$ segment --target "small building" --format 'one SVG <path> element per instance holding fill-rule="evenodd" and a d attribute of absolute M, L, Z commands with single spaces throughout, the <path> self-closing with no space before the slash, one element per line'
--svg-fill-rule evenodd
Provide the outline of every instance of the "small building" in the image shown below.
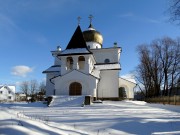
<path fill-rule="evenodd" d="M 138 85 L 136 83 L 130 80 L 120 77 L 119 80 L 119 93 L 123 92 L 121 93 L 123 93 L 122 97 L 123 95 L 123 98 L 132 99 L 134 99 L 134 88 Z"/>
<path fill-rule="evenodd" d="M 27 99 L 26 98 L 26 94 L 22 93 L 16 93 L 16 101 L 19 101 L 17 102 L 22 101 L 26 101 Z"/>
<path fill-rule="evenodd" d="M 0 101 L 15 101 L 15 86 L 1 85 L 0 88 Z"/>

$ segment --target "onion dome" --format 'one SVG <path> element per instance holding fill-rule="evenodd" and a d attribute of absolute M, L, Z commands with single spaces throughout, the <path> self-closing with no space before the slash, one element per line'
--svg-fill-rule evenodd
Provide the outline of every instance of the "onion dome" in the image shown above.
<path fill-rule="evenodd" d="M 96 31 L 93 27 L 91 23 L 90 24 L 88 28 L 88 30 L 83 31 L 83 35 L 86 42 L 95 42 L 101 45 L 102 47 L 103 39 L 103 38 L 100 32 Z"/>

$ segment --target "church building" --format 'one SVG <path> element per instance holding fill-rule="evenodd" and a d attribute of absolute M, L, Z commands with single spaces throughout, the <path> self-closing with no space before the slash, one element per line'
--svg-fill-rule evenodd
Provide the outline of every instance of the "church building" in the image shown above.
<path fill-rule="evenodd" d="M 118 47 L 116 42 L 113 47 L 107 48 L 103 48 L 103 38 L 100 32 L 97 31 L 93 26 L 90 19 L 90 24 L 87 30 L 82 32 L 80 25 L 78 25 L 65 50 L 62 50 L 58 45 L 57 50 L 51 52 L 54 59 L 54 64 L 42 73 L 46 73 L 46 96 L 57 95 L 61 95 L 78 96 L 82 95 L 87 96 L 87 95 L 92 97 L 95 99 L 110 99 L 115 100 L 119 98 L 119 71 L 121 70 L 120 61 L 121 47 Z M 134 98 L 132 92 L 128 92 L 132 95 L 130 98 Z"/>

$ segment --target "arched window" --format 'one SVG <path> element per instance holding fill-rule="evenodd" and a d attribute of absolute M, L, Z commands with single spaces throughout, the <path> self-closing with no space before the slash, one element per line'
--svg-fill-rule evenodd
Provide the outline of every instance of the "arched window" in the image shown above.
<path fill-rule="evenodd" d="M 120 87 L 119 90 L 119 98 L 127 98 L 127 96 L 126 91 L 124 87 Z"/>
<path fill-rule="evenodd" d="M 110 60 L 109 59 L 105 59 L 104 62 L 105 63 L 110 63 Z"/>
<path fill-rule="evenodd" d="M 73 69 L 73 58 L 71 57 L 67 57 L 66 62 L 67 69 L 69 70 Z"/>
<path fill-rule="evenodd" d="M 85 64 L 85 60 L 84 56 L 80 56 L 78 59 L 79 70 L 80 69 L 84 69 Z"/>
<path fill-rule="evenodd" d="M 76 96 L 81 95 L 82 95 L 82 85 L 81 84 L 77 82 L 74 82 L 70 84 L 69 89 L 69 95 L 74 96 L 78 95 Z"/>

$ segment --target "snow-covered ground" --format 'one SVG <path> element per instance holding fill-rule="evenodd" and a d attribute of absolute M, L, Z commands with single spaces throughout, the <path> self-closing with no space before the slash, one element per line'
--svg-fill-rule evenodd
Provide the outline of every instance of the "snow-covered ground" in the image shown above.
<path fill-rule="evenodd" d="M 115 102 L 111 101 L 104 101 L 103 104 L 94 104 L 90 106 L 80 107 L 48 107 L 40 102 L 34 103 L 17 103 L 7 104 L 9 103 L 0 104 L 0 135 L 41 135 L 69 135 L 84 134 L 99 135 L 103 135 L 136 134 L 142 135 L 155 134 L 180 134 L 180 106 L 167 105 L 153 104 L 149 104 L 144 102 L 136 101 L 119 101 Z"/>

